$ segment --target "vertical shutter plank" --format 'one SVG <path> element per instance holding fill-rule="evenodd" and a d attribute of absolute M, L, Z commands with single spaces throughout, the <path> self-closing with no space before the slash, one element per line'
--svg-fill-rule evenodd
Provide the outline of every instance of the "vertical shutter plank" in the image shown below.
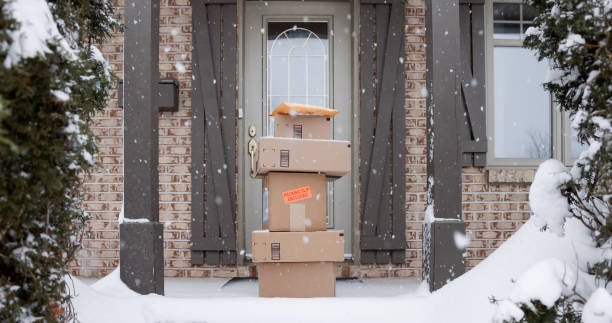
<path fill-rule="evenodd" d="M 393 214 L 392 221 L 392 230 L 393 238 L 398 240 L 405 244 L 405 229 L 406 221 L 405 198 L 406 176 L 405 150 L 406 114 L 404 107 L 405 95 L 405 86 L 404 65 L 399 63 L 398 68 L 396 86 L 398 89 L 395 94 L 393 116 L 392 120 L 393 134 L 392 159 L 393 159 L 392 174 L 392 210 Z M 398 264 L 405 262 L 406 250 L 393 250 L 391 262 Z M 402 38 L 402 49 L 404 43 Z"/>
<path fill-rule="evenodd" d="M 468 102 L 466 100 L 463 88 L 465 82 L 470 82 L 472 78 L 472 67 L 471 54 L 472 48 L 471 43 L 472 39 L 471 30 L 471 12 L 470 6 L 467 2 L 466 4 L 460 4 L 459 11 L 460 31 L 460 48 L 461 70 L 461 94 L 459 97 L 459 108 L 456 112 L 457 128 L 459 139 L 459 143 L 471 143 L 473 139 L 473 132 L 469 114 L 467 107 Z M 473 163 L 473 154 L 470 152 L 462 152 L 460 161 L 462 166 L 471 166 Z"/>
<path fill-rule="evenodd" d="M 206 237 L 219 237 L 219 215 L 215 206 L 218 193 L 214 186 L 215 170 L 210 160 L 220 157 L 210 153 L 210 131 L 213 127 L 220 131 L 219 118 L 215 119 L 209 118 L 208 112 L 205 125 L 206 129 L 207 147 L 206 153 L 207 185 L 207 200 L 205 230 Z M 210 87 L 214 88 L 214 94 L 216 98 L 216 102 L 220 102 L 219 99 L 220 95 L 219 91 L 220 59 L 221 53 L 220 42 L 221 6 L 217 4 L 206 5 L 208 33 L 210 41 L 210 48 L 213 71 L 213 73 L 209 79 L 200 79 L 200 83 L 211 83 Z M 206 251 L 205 260 L 206 264 L 213 265 L 219 264 L 219 251 Z M 214 109 L 218 109 L 218 105 L 215 105 Z M 220 136 L 214 139 L 219 140 Z"/>
<path fill-rule="evenodd" d="M 235 174 L 236 156 L 235 151 L 236 129 L 236 117 L 235 113 L 236 103 L 236 45 L 237 40 L 236 23 L 237 12 L 235 5 L 223 5 L 223 32 L 222 67 L 223 73 L 222 78 L 222 110 L 223 140 L 226 166 L 223 171 L 226 172 L 227 184 L 230 189 L 230 200 L 225 203 L 233 205 L 235 210 L 236 193 L 235 186 Z M 234 218 L 223 217 L 221 220 L 221 231 L 223 239 L 231 239 L 235 240 L 235 227 Z M 223 264 L 234 264 L 236 260 L 236 251 L 225 251 L 223 254 Z"/>
<path fill-rule="evenodd" d="M 192 104 L 192 123 L 191 130 L 192 138 L 191 151 L 192 155 L 191 184 L 191 243 L 204 238 L 204 215 L 205 211 L 204 200 L 204 179 L 206 170 L 204 167 L 205 155 L 204 151 L 205 137 L 205 129 L 204 124 L 205 120 L 204 107 L 200 104 Z M 201 55 L 199 46 L 193 46 L 193 70 L 194 76 L 199 68 Z M 192 97 L 194 102 L 203 102 L 202 89 L 195 80 L 192 89 Z M 204 263 L 204 251 L 191 250 L 191 263 L 199 265 Z M 202 26 L 207 22 L 202 19 L 193 19 L 193 34 L 196 35 L 206 29 Z M 198 0 L 193 3 L 193 16 L 202 16 L 204 8 L 204 4 Z"/>
<path fill-rule="evenodd" d="M 364 205 L 367 189 L 367 185 L 370 171 L 369 159 L 365 156 L 370 156 L 374 140 L 373 139 L 374 133 L 373 124 L 375 100 L 374 85 L 374 65 L 370 63 L 374 61 L 374 51 L 372 47 L 374 40 L 374 16 L 375 10 L 374 5 L 369 4 L 365 4 L 360 6 L 360 61 L 362 62 L 360 68 L 361 87 L 360 104 L 360 128 L 361 136 L 360 140 L 361 170 L 361 208 L 364 209 Z M 361 263 L 375 263 L 375 252 L 370 250 L 365 250 L 361 252 Z M 367 223 L 364 215 L 361 222 L 363 232 L 365 227 L 373 225 L 373 223 Z"/>
<path fill-rule="evenodd" d="M 376 64 L 376 88 L 377 96 L 379 96 L 382 90 L 382 82 L 387 41 L 386 37 L 389 29 L 389 6 L 385 5 L 376 5 Z M 388 201 L 390 197 L 391 189 L 390 185 L 384 185 L 382 189 L 380 200 L 381 202 L 379 208 L 376 226 L 376 235 L 384 239 L 389 233 L 389 218 Z M 389 251 L 376 251 L 376 263 L 388 263 L 390 255 Z M 387 179 L 389 174 L 388 170 L 385 166 L 382 177 Z M 380 106 L 375 106 L 376 112 L 380 111 Z M 387 140 L 387 145 L 390 143 Z"/>
<path fill-rule="evenodd" d="M 475 106 L 475 113 L 471 118 L 476 127 L 473 127 L 475 132 L 474 136 L 480 140 L 478 141 L 483 143 L 483 148 L 480 152 L 474 153 L 474 166 L 478 166 L 482 167 L 486 166 L 487 139 L 486 128 L 486 109 L 484 109 L 486 102 L 485 73 L 485 49 L 484 26 L 484 4 L 472 4 L 472 48 L 473 78 L 477 80 L 476 95 L 477 102 Z"/>
<path fill-rule="evenodd" d="M 376 17 L 375 21 L 376 27 L 376 78 L 377 94 L 379 94 L 381 89 L 382 84 L 382 80 L 383 70 L 385 58 L 385 51 L 387 43 L 387 33 L 389 29 L 389 14 L 390 6 L 386 5 L 376 5 L 375 7 Z M 380 107 L 376 106 L 376 110 Z"/>

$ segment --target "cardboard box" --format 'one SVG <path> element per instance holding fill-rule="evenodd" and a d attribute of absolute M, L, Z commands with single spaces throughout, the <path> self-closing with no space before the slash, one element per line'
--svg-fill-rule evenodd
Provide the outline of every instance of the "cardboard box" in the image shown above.
<path fill-rule="evenodd" d="M 304 173 L 285 173 L 271 172 L 263 179 L 263 229 L 271 231 L 326 231 L 326 180 L 325 175 Z"/>
<path fill-rule="evenodd" d="M 257 265 L 258 270 L 259 294 L 260 297 L 335 297 L 335 277 L 334 266 L 332 262 L 308 262 L 304 263 L 261 263 Z"/>
<path fill-rule="evenodd" d="M 320 262 L 324 261 L 341 262 L 344 260 L 344 240 L 343 231 L 338 230 L 307 232 L 271 232 L 262 230 L 262 231 L 252 231 L 252 260 L 257 263 L 262 262 Z"/>
<path fill-rule="evenodd" d="M 331 139 L 331 118 L 326 116 L 318 115 L 283 115 L 279 114 L 274 117 L 274 137 L 283 137 L 299 139 Z"/>
<path fill-rule="evenodd" d="M 261 137 L 256 152 L 256 165 L 257 175 L 261 176 L 271 172 L 302 172 L 319 173 L 324 174 L 329 177 L 340 177 L 349 173 L 351 164 L 350 143 L 349 141 L 299 139 L 270 137 Z"/>

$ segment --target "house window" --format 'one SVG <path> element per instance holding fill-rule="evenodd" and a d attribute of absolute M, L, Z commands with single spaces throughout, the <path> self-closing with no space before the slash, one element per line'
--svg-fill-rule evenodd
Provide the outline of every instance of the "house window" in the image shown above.
<path fill-rule="evenodd" d="M 526 30 L 533 24 L 536 10 L 520 1 L 487 2 L 488 51 L 487 60 L 487 104 L 488 108 L 487 127 L 489 140 L 488 165 L 493 166 L 536 166 L 545 159 L 554 158 L 562 160 L 569 164 L 576 158 L 584 148 L 577 142 L 575 132 L 571 129 L 567 115 L 559 111 L 552 100 L 551 96 L 541 85 L 547 81 L 550 68 L 546 60 L 538 61 L 534 51 L 522 47 Z"/>

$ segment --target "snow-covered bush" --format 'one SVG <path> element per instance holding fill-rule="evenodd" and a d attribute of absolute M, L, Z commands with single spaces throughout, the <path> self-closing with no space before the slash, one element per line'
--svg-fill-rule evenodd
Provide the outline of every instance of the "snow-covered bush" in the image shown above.
<path fill-rule="evenodd" d="M 111 81 L 109 70 L 100 53 L 93 45 L 109 35 L 113 28 L 119 27 L 109 0 L 0 0 L 0 322 L 53 322 L 71 319 L 70 296 L 67 292 L 68 263 L 74 259 L 85 217 L 80 207 L 79 174 L 95 165 L 95 139 L 89 127 L 92 115 L 104 108 Z"/>
<path fill-rule="evenodd" d="M 603 288 L 598 288 L 592 295 L 586 303 L 583 310 L 582 317 L 582 321 L 585 323 L 607 323 L 612 322 L 612 296 Z"/>
<path fill-rule="evenodd" d="M 559 259 L 550 258 L 539 262 L 527 270 L 517 281 L 508 299 L 498 301 L 498 310 L 495 318 L 495 322 L 526 322 L 530 323 L 541 322 L 580 322 L 580 318 L 575 308 L 571 305 L 572 301 L 579 297 L 575 291 L 579 273 Z"/>
<path fill-rule="evenodd" d="M 540 227 L 545 227 L 554 233 L 563 236 L 565 220 L 570 216 L 568 199 L 562 194 L 561 189 L 572 178 L 566 167 L 558 160 L 551 159 L 542 163 L 539 167 L 530 188 L 529 198 L 531 210 L 534 214 L 534 219 Z"/>
<path fill-rule="evenodd" d="M 511 299 L 500 302 L 499 312 L 510 321 L 531 322 L 572 322 L 576 321 L 597 322 L 603 317 L 605 322 L 610 322 L 610 311 L 601 311 L 602 304 L 609 304 L 610 294 L 606 288 L 612 280 L 612 60 L 612 0 L 527 0 L 528 4 L 534 7 L 538 13 L 533 26 L 526 31 L 525 46 L 535 50 L 540 59 L 548 59 L 552 68 L 550 81 L 544 84 L 562 109 L 570 114 L 571 121 L 581 143 L 588 147 L 579 157 L 569 172 L 559 161 L 546 161 L 539 167 L 530 191 L 530 202 L 536 221 L 551 232 L 562 235 L 566 232 L 569 217 L 580 222 L 585 229 L 584 235 L 598 256 L 587 261 L 577 251 L 578 269 L 577 276 L 584 275 L 591 278 L 590 289 L 564 291 L 555 294 L 556 299 L 541 300 L 545 289 L 525 299 Z M 519 280 L 513 293 L 524 293 Z M 594 293 L 595 287 L 602 287 Z"/>
<path fill-rule="evenodd" d="M 612 0 L 532 0 L 528 2 L 540 13 L 535 19 L 535 27 L 528 28 L 524 46 L 535 50 L 541 60 L 545 58 L 551 63 L 554 76 L 545 86 L 552 94 L 563 110 L 569 112 L 573 127 L 577 130 L 579 141 L 589 146 L 580 156 L 571 171 L 572 178 L 567 181 L 562 189 L 563 193 L 568 199 L 571 215 L 579 219 L 592 231 L 597 242 L 602 246 L 609 242 L 612 235 L 612 219 L 610 215 L 612 211 L 612 115 Z"/>

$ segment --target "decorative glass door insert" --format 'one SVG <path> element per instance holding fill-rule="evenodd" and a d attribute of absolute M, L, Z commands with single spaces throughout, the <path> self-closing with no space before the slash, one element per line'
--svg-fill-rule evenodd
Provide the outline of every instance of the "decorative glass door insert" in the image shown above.
<path fill-rule="evenodd" d="M 282 102 L 300 103 L 328 107 L 328 77 L 329 73 L 328 62 L 329 55 L 328 36 L 328 22 L 268 22 L 267 59 L 268 67 L 267 71 L 268 87 L 268 105 L 271 110 Z"/>
<path fill-rule="evenodd" d="M 303 22 L 269 21 L 267 25 L 267 66 L 266 71 L 267 87 L 266 94 L 268 114 L 282 102 L 299 103 L 325 107 L 329 107 L 329 86 L 330 82 L 329 63 L 329 39 L 328 22 L 324 21 Z M 271 122 L 268 129 L 273 132 Z"/>

